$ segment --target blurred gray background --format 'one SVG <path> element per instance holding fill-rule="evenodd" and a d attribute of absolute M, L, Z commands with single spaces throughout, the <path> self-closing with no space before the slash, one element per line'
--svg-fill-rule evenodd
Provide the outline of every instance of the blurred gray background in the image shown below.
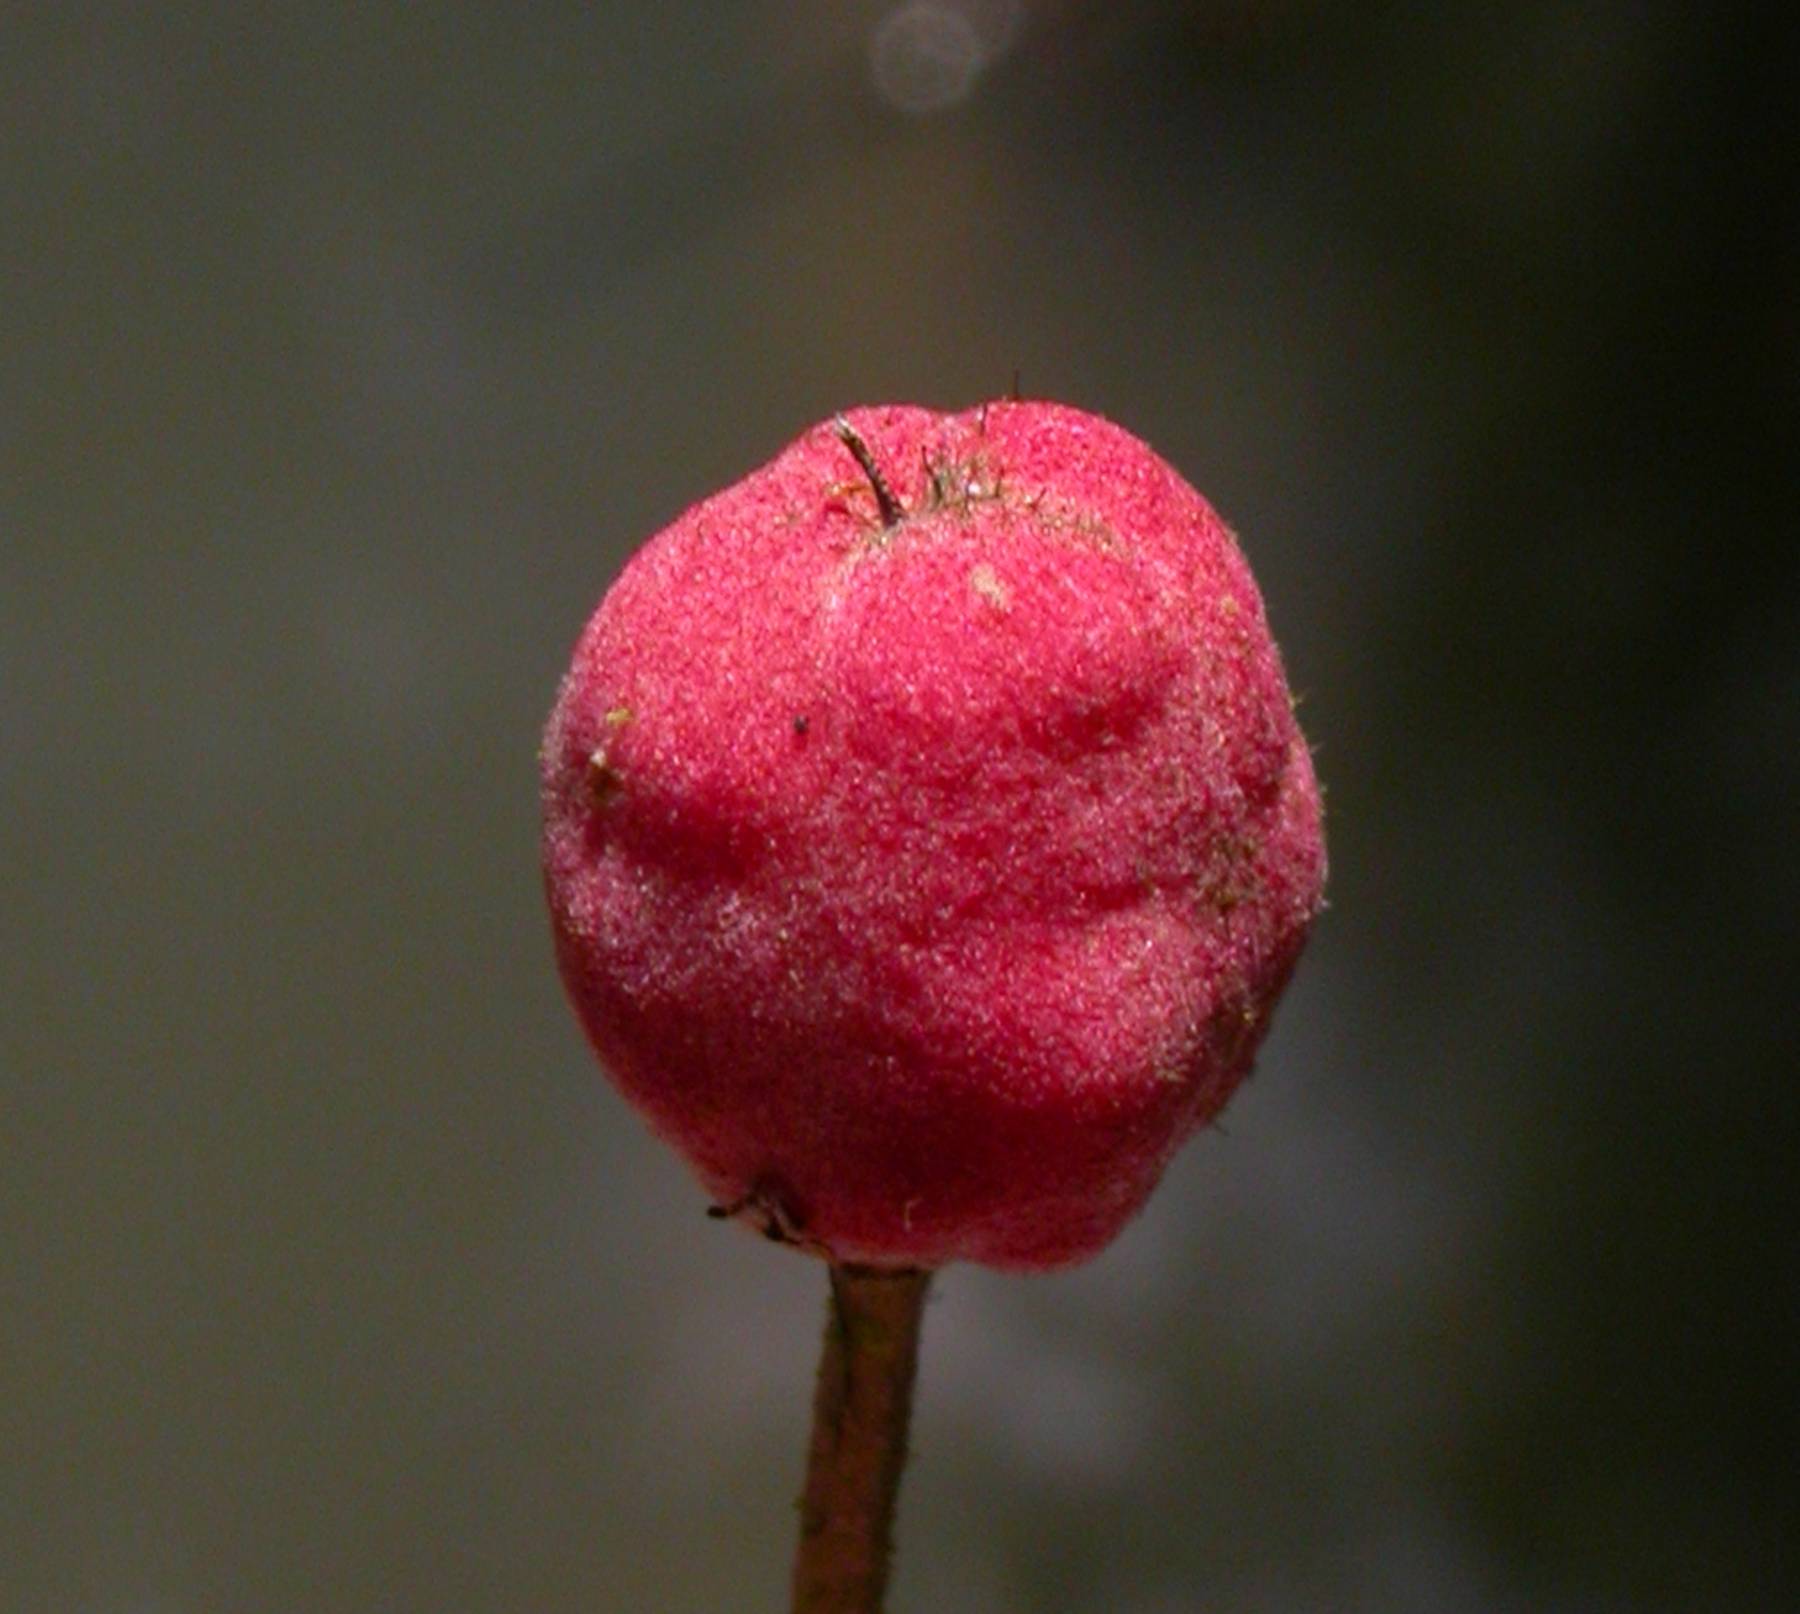
<path fill-rule="evenodd" d="M 1728 4 L 1324 5 L 1303 0 L 288 5 L 11 5 L 0 13 L 0 1608 L 7 1614 L 772 1610 L 782 1606 L 823 1277 L 813 1264 L 703 1220 L 701 1195 L 592 1068 L 553 974 L 536 870 L 536 734 L 577 629 L 636 542 L 839 406 L 892 400 L 958 407 L 1023 386 L 1112 415 L 1170 456 L 1244 534 L 1330 787 L 1334 898 L 1252 1083 L 1116 1247 L 1082 1271 L 1030 1281 L 953 1269 L 931 1307 L 894 1606 L 918 1614 L 1771 1610 L 1797 1606 L 1794 956 L 1800 695 L 1792 477 L 1800 336 L 1787 27 Z"/>

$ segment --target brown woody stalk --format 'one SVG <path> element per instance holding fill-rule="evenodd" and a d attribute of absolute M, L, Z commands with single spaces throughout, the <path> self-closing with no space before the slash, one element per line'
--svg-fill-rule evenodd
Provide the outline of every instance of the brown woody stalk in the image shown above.
<path fill-rule="evenodd" d="M 922 1309 L 931 1274 L 921 1271 L 891 1272 L 837 1265 L 830 1266 L 831 1298 L 815 1395 L 814 1418 L 793 1583 L 793 1614 L 880 1614 L 889 1566 L 895 1501 L 905 1460 Z"/>

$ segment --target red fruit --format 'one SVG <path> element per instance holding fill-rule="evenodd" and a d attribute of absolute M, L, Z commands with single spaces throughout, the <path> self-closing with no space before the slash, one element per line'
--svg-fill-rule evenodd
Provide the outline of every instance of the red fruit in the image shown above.
<path fill-rule="evenodd" d="M 842 1262 L 931 1267 L 960 1258 L 1011 1268 L 1047 1268 L 1093 1255 L 1139 1209 L 1182 1139 L 1212 1118 L 1245 1075 L 1320 901 L 1324 867 L 1318 788 L 1253 580 L 1234 539 L 1206 503 L 1143 443 L 1098 417 L 1049 403 L 995 403 L 961 415 L 876 407 L 810 430 L 772 463 L 686 513 L 637 553 L 586 627 L 542 748 L 545 871 L 563 977 L 596 1050 L 628 1097 L 689 1160 L 715 1200 Z"/>

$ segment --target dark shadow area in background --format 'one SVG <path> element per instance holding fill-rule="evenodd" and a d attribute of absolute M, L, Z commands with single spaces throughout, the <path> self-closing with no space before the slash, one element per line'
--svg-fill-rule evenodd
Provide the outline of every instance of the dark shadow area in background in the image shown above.
<path fill-rule="evenodd" d="M 259 25 L 210 7 L 34 15 L 13 37 L 0 338 L 0 707 L 6 899 L 0 1362 L 0 1555 L 24 1608 L 366 1607 L 685 1606 L 780 1562 L 768 1454 L 799 1446 L 799 1406 L 738 1362 L 718 1402 L 643 1412 L 723 1314 L 715 1247 L 622 1111 L 592 1092 L 550 981 L 531 870 L 531 733 L 584 603 L 649 525 L 858 387 L 955 405 L 1023 363 L 1027 391 L 1072 392 L 1159 440 L 1247 531 L 1330 787 L 1334 898 L 1292 1016 L 1330 1063 L 1264 1073 L 1290 1092 L 1338 1086 L 1460 1235 L 1444 1272 L 1406 1269 L 1328 1332 L 1319 1360 L 1258 1353 L 1212 1306 L 1279 1287 L 1274 1243 L 1185 1225 L 1156 1289 L 1128 1312 L 1080 1279 L 1019 1292 L 1031 1355 L 1074 1344 L 1143 1394 L 1098 1428 L 1154 1422 L 1168 1440 L 1119 1470 L 1021 1465 L 1003 1421 L 956 1412 L 957 1341 L 940 1340 L 947 1436 L 913 1475 L 900 1588 L 928 1607 L 927 1522 L 1004 1494 L 946 1608 L 1177 1608 L 1787 1609 L 1798 1603 L 1794 938 L 1800 933 L 1800 574 L 1793 535 L 1800 334 L 1791 29 L 1754 7 L 1138 4 L 1042 7 L 967 105 L 914 122 L 870 95 L 857 25 L 794 71 L 732 59 L 746 23 L 550 7 L 557 29 L 643 54 L 639 147 L 582 146 L 580 89 L 534 100 L 526 21 L 449 4 L 392 24 L 319 3 Z M 1386 1486 L 1439 1518 L 1455 1547 L 1382 1560 Z M 518 197 L 458 128 L 462 96 L 518 139 Z M 807 1354 L 814 1321 L 742 1309 L 747 1355 Z M 1269 1173 L 1285 1139 L 1271 1121 L 1220 1172 Z M 560 134 L 531 173 L 533 118 Z M 778 57 L 799 12 L 767 14 Z"/>

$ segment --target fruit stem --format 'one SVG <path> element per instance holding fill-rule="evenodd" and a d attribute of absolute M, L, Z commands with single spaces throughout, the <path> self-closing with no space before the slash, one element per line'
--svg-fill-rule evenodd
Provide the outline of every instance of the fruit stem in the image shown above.
<path fill-rule="evenodd" d="M 801 1532 L 794 1568 L 792 1614 L 880 1614 L 888 1574 L 895 1503 L 905 1459 L 922 1312 L 931 1273 L 917 1270 L 889 1271 L 833 1264 L 829 1269 L 831 1292 L 815 1396 L 806 1485 L 800 1504 Z"/>
<path fill-rule="evenodd" d="M 834 427 L 838 436 L 858 463 L 874 492 L 884 528 L 892 528 L 902 520 L 905 511 L 880 471 L 866 441 L 845 416 L 840 414 L 834 418 Z"/>

